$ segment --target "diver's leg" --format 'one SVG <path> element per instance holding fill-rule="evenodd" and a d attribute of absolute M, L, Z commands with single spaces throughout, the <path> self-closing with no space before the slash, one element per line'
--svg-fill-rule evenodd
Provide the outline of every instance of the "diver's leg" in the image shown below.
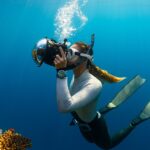
<path fill-rule="evenodd" d="M 122 130 L 116 134 L 111 138 L 111 144 L 110 148 L 112 148 L 121 143 L 131 132 L 135 127 L 136 126 L 132 126 L 131 123 L 128 127 Z"/>
<path fill-rule="evenodd" d="M 105 120 L 101 114 L 100 116 L 98 112 L 97 115 L 95 119 L 91 122 L 86 124 L 79 124 L 79 128 L 81 133 L 86 140 L 91 143 L 95 143 L 97 146 L 106 150 L 108 150 L 108 148 L 109 148 L 111 144 L 111 140 L 108 132 L 107 126 Z M 85 125 L 88 125 L 89 128 L 85 128 Z"/>
<path fill-rule="evenodd" d="M 132 94 L 144 84 L 146 80 L 142 78 L 138 75 L 137 75 L 124 86 L 121 91 L 118 92 L 113 100 L 104 107 L 105 108 L 100 109 L 100 113 L 103 114 L 104 114 L 117 107 L 130 97 Z"/>
<path fill-rule="evenodd" d="M 111 138 L 108 132 L 108 129 L 105 121 L 102 115 L 101 118 L 94 124 L 93 125 L 92 136 L 93 134 L 94 143 L 101 148 L 106 149 L 104 150 L 108 150 L 116 146 L 117 145 L 128 136 L 135 127 L 136 126 L 132 126 L 131 124 L 126 128 L 122 130 Z"/>
<path fill-rule="evenodd" d="M 81 127 L 79 127 L 80 131 L 80 132 L 82 135 L 88 142 L 93 143 L 94 141 L 93 142 L 93 137 L 91 133 L 91 132 L 83 130 Z"/>
<path fill-rule="evenodd" d="M 91 128 L 92 126 L 92 131 L 93 141 L 97 146 L 106 150 L 108 150 L 111 144 L 111 138 L 110 138 L 108 130 L 107 125 L 103 116 L 101 114 L 101 117 L 95 121 L 90 124 Z"/>
<path fill-rule="evenodd" d="M 92 126 L 92 131 L 89 133 L 91 137 L 92 140 L 89 142 L 93 142 L 98 146 L 106 150 L 108 150 L 114 147 L 123 141 L 133 130 L 136 126 L 146 120 L 150 119 L 150 101 L 145 107 L 138 117 L 132 120 L 128 127 L 122 130 L 116 134 L 111 138 L 110 137 L 106 123 L 104 118 L 102 114 L 101 117 L 90 123 L 91 128 Z"/>
<path fill-rule="evenodd" d="M 129 126 L 118 133 L 114 136 L 112 137 L 111 142 L 111 148 L 117 145 L 128 136 L 135 127 L 140 124 L 144 121 L 148 120 L 149 118 L 150 120 L 150 101 L 145 107 L 142 112 L 141 112 L 139 116 L 132 120 Z"/>

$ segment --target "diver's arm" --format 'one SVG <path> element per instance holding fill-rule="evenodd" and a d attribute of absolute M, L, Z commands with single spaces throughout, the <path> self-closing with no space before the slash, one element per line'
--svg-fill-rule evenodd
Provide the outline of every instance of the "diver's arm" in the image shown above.
<path fill-rule="evenodd" d="M 80 91 L 75 94 L 71 96 L 68 86 L 67 78 L 61 79 L 57 78 L 57 98 L 58 108 L 60 112 L 71 112 L 82 107 L 83 107 L 93 101 L 99 94 L 102 87 L 102 85 L 98 83 L 93 83 L 95 84 L 89 83 L 83 87 Z"/>

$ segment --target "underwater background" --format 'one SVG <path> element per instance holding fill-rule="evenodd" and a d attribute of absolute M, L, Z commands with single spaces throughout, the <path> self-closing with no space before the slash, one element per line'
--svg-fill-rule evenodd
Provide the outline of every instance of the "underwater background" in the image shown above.
<path fill-rule="evenodd" d="M 32 49 L 37 41 L 42 38 L 47 36 L 61 41 L 63 37 L 60 37 L 61 31 L 57 30 L 59 27 L 59 20 L 57 20 L 58 10 L 70 2 L 77 2 L 79 9 L 75 16 L 70 16 L 71 21 L 73 27 L 66 36 L 71 43 L 78 41 L 83 41 L 90 44 L 90 35 L 95 32 L 94 60 L 95 64 L 115 75 L 128 77 L 125 81 L 117 84 L 108 84 L 104 87 L 99 104 L 100 108 L 109 102 L 121 88 L 125 84 L 136 75 L 139 74 L 148 81 L 126 102 L 116 109 L 107 114 L 106 118 L 111 135 L 128 125 L 131 120 L 139 113 L 150 99 L 150 0 L 144 0 L 69 0 L 9 0 L 0 2 L 0 128 L 6 130 L 9 128 L 13 128 L 18 132 L 27 137 L 32 139 L 33 147 L 30 149 L 37 150 L 74 150 L 78 149 L 95 150 L 101 149 L 95 145 L 86 142 L 81 135 L 77 127 L 70 127 L 69 124 L 72 117 L 70 114 L 62 114 L 58 112 L 56 100 L 56 73 L 55 69 L 47 65 L 38 68 L 32 59 L 31 54 Z M 149 150 L 150 136 L 150 121 L 146 121 L 135 129 L 121 144 L 114 148 L 116 150 Z M 68 75 L 70 79 L 72 73 L 69 70 Z M 70 11 L 74 11 L 73 6 Z"/>

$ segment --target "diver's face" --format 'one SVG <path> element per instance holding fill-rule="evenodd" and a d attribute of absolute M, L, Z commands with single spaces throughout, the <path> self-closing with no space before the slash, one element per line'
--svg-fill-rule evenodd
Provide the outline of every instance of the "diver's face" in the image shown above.
<path fill-rule="evenodd" d="M 80 57 L 76 55 L 74 56 L 70 59 L 68 59 L 68 65 L 76 64 L 80 59 Z M 80 51 L 79 48 L 80 47 L 76 44 L 74 44 L 69 48 L 72 49 L 70 48 L 77 49 L 79 51 Z"/>

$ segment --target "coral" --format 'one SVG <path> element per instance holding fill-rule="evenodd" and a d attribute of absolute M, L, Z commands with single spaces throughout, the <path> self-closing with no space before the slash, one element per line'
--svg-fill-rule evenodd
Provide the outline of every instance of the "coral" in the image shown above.
<path fill-rule="evenodd" d="M 31 148 L 32 146 L 31 140 L 21 135 L 22 134 L 15 133 L 15 130 L 14 129 L 10 129 L 4 132 L 4 133 L 0 135 L 0 150 L 26 150 L 27 148 Z"/>

